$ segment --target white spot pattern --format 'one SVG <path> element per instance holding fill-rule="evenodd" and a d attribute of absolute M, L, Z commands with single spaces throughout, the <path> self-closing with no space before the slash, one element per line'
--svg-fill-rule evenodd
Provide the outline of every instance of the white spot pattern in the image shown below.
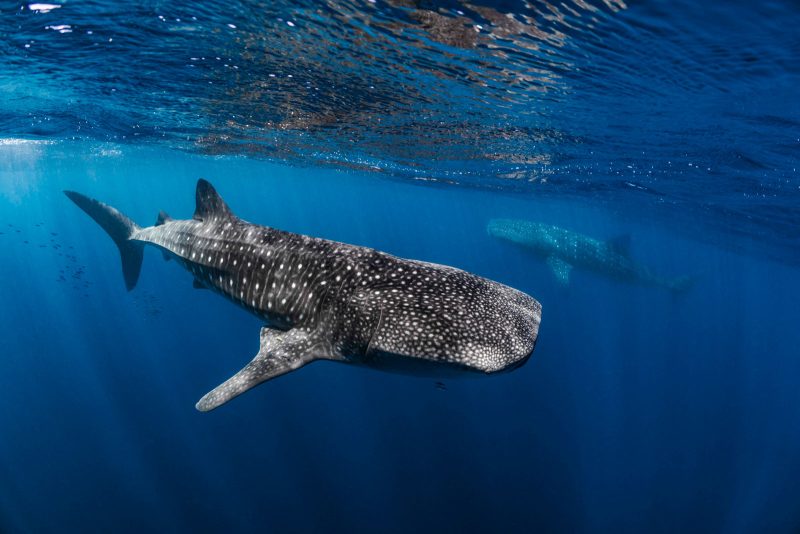
<path fill-rule="evenodd" d="M 155 243 L 179 257 L 179 261 L 204 285 L 230 298 L 259 316 L 270 326 L 281 330 L 301 328 L 324 332 L 326 352 L 348 361 L 379 365 L 387 358 L 397 357 L 451 364 L 462 368 L 486 372 L 500 371 L 523 361 L 532 353 L 542 312 L 539 303 L 525 294 L 503 285 L 450 267 L 402 259 L 370 249 L 308 237 L 248 223 L 225 213 L 203 220 L 167 221 L 163 224 L 138 231 L 134 239 Z"/>

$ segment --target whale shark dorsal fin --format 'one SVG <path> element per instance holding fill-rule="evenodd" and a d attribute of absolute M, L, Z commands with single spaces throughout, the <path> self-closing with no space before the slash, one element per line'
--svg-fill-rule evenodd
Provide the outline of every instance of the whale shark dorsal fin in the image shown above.
<path fill-rule="evenodd" d="M 606 242 L 608 247 L 613 251 L 618 254 L 625 256 L 629 256 L 631 238 L 629 234 L 624 234 L 619 236 L 618 236 L 611 239 Z"/>
<path fill-rule="evenodd" d="M 163 210 L 159 212 L 159 213 L 156 220 L 155 226 L 160 226 L 164 224 L 169 221 L 170 221 L 174 220 Z"/>
<path fill-rule="evenodd" d="M 570 272 L 573 266 L 562 259 L 555 256 L 549 256 L 546 261 L 556 277 L 559 283 L 563 286 L 568 285 Z"/>
<path fill-rule="evenodd" d="M 199 411 L 206 412 L 212 410 L 261 383 L 297 369 L 318 358 L 313 354 L 315 348 L 318 344 L 313 333 L 307 330 L 295 329 L 283 332 L 265 327 L 261 329 L 260 349 L 254 359 L 232 377 L 208 393 L 197 402 L 196 407 Z"/>
<path fill-rule="evenodd" d="M 209 182 L 202 178 L 198 180 L 196 188 L 196 208 L 193 219 L 203 221 L 212 218 L 222 219 L 233 218 L 233 214 L 225 202 Z"/>

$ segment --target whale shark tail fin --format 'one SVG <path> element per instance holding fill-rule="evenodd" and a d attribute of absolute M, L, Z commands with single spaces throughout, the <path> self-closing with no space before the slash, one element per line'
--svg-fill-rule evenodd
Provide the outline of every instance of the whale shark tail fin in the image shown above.
<path fill-rule="evenodd" d="M 130 239 L 134 232 L 139 231 L 139 226 L 126 216 L 114 208 L 96 200 L 72 191 L 63 191 L 67 196 L 105 230 L 117 245 L 121 255 L 123 275 L 128 291 L 132 290 L 136 284 L 140 273 L 143 256 L 143 248 L 142 243 Z"/>

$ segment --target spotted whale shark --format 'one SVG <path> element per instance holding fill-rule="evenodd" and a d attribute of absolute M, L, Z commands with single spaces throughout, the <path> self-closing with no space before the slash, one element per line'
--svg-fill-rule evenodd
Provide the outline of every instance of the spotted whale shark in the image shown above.
<path fill-rule="evenodd" d="M 545 259 L 560 284 L 566 287 L 573 267 L 579 267 L 620 280 L 648 285 L 665 287 L 676 292 L 687 290 L 692 280 L 688 277 L 666 278 L 655 274 L 649 268 L 634 261 L 629 254 L 629 236 L 624 236 L 608 241 L 599 240 L 586 235 L 556 226 L 524 220 L 506 219 L 492 219 L 486 227 L 489 235 L 517 244 Z"/>
<path fill-rule="evenodd" d="M 447 266 L 401 258 L 369 248 L 315 238 L 250 223 L 236 217 L 211 184 L 201 178 L 196 186 L 196 209 L 192 220 L 174 220 L 161 211 L 154 226 L 141 227 L 111 206 L 72 191 L 64 193 L 107 232 L 119 248 L 125 285 L 131 291 L 138 281 L 145 245 L 154 245 L 192 274 L 194 287 L 210 289 L 256 315 L 264 324 L 260 332 L 260 347 L 255 357 L 233 376 L 201 398 L 195 407 L 202 412 L 211 410 L 259 384 L 321 359 L 367 366 L 383 370 L 435 376 L 466 373 L 491 374 L 522 366 L 534 350 L 541 318 L 541 305 L 532 297 L 508 286 Z"/>

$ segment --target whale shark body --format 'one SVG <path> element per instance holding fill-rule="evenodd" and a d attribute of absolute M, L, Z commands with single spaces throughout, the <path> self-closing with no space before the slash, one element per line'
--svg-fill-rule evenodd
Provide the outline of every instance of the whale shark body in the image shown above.
<path fill-rule="evenodd" d="M 497 373 L 521 366 L 533 352 L 541 318 L 541 305 L 528 295 L 507 286 L 446 266 L 399 258 L 376 250 L 300 235 L 249 223 L 236 217 L 208 181 L 197 182 L 195 215 L 191 220 L 174 220 L 161 211 L 154 226 L 143 228 L 112 207 L 73 191 L 64 193 L 111 235 L 120 250 L 124 279 L 129 291 L 137 284 L 145 244 L 156 245 L 193 275 L 195 287 L 213 290 L 259 317 L 266 324 L 261 330 L 259 352 L 244 368 L 200 399 L 195 408 L 210 411 L 255 386 L 317 360 L 330 360 L 394 371 L 441 376 L 455 372 Z"/>
<path fill-rule="evenodd" d="M 656 275 L 646 267 L 632 260 L 628 251 L 629 240 L 626 236 L 610 241 L 603 241 L 559 227 L 530 221 L 509 219 L 492 219 L 486 227 L 489 235 L 520 245 L 545 259 L 560 284 L 567 286 L 572 267 L 579 267 L 624 281 L 656 286 L 662 286 L 674 291 L 682 291 L 688 289 L 690 282 L 689 277 L 667 278 Z"/>

